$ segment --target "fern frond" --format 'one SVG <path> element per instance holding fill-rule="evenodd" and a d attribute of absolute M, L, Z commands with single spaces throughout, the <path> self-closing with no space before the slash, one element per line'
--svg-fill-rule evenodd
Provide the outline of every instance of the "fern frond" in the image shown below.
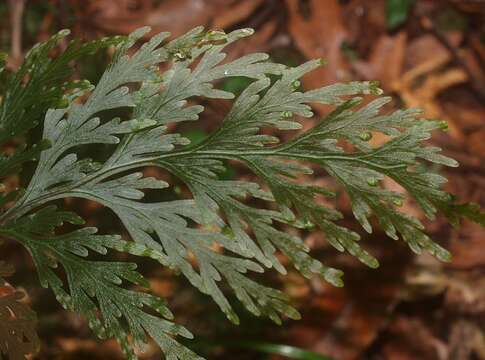
<path fill-rule="evenodd" d="M 372 232 L 371 217 L 375 217 L 390 238 L 403 238 L 415 252 L 426 250 L 443 260 L 449 260 L 449 253 L 429 238 L 418 219 L 399 211 L 399 205 L 409 196 L 417 202 L 430 219 L 441 210 L 455 225 L 462 216 L 483 224 L 485 215 L 476 204 L 456 204 L 453 197 L 442 189 L 445 178 L 423 168 L 426 163 L 457 167 L 455 161 L 440 154 L 440 149 L 423 144 L 435 129 L 444 128 L 444 122 L 421 119 L 418 110 L 404 110 L 387 113 L 382 110 L 389 101 L 374 82 L 355 82 L 336 84 L 305 92 L 301 90 L 301 77 L 323 64 L 318 59 L 293 68 L 270 62 L 266 54 L 252 54 L 225 63 L 224 47 L 253 33 L 249 28 L 226 33 L 197 28 L 165 44 L 168 33 L 158 34 L 135 51 L 131 47 L 150 30 L 144 27 L 125 38 L 116 38 L 116 50 L 111 63 L 95 87 L 86 83 L 64 96 L 66 106 L 48 109 L 43 125 L 43 139 L 51 145 L 41 151 L 36 170 L 25 192 L 14 206 L 0 215 L 1 232 L 17 239 L 29 249 L 37 265 L 42 284 L 51 288 L 65 307 L 84 314 L 97 334 L 117 338 L 131 359 L 135 356 L 127 338 L 132 337 L 137 345 L 144 343 L 148 334 L 158 343 L 169 359 L 197 359 L 196 355 L 179 344 L 172 336 L 191 336 L 185 329 L 172 323 L 169 311 L 157 297 L 126 288 L 126 283 L 142 284 L 143 280 L 132 264 L 87 260 L 90 251 L 104 254 L 110 249 L 151 258 L 178 271 L 202 292 L 211 296 L 230 320 L 237 323 L 238 318 L 222 289 L 226 283 L 250 312 L 281 322 L 283 316 L 296 319 L 299 315 L 283 292 L 263 286 L 252 279 L 251 274 L 271 267 L 283 274 L 287 271 L 277 256 L 283 253 L 305 277 L 319 275 L 336 286 L 343 286 L 341 271 L 327 266 L 309 254 L 309 249 L 292 228 L 319 228 L 334 248 L 351 253 L 368 266 L 377 267 L 378 261 L 359 244 L 360 235 L 338 223 L 343 215 L 317 198 L 334 196 L 334 190 L 295 181 L 303 175 L 311 175 L 314 167 L 326 170 L 350 196 L 355 217 L 367 232 Z M 248 77 L 251 83 L 238 97 L 218 130 L 194 146 L 180 134 L 167 132 L 169 124 L 197 120 L 204 107 L 188 103 L 195 97 L 233 99 L 234 94 L 214 87 L 219 80 L 234 76 Z M 81 228 L 65 235 L 55 235 L 55 228 L 67 221 L 81 226 L 82 220 L 70 212 L 61 212 L 44 204 L 67 197 L 78 197 L 98 202 L 114 212 L 134 240 L 128 243 L 116 236 L 97 235 L 95 228 Z M 170 185 L 156 178 L 144 177 L 140 170 L 147 166 L 157 166 L 184 181 L 194 198 L 160 202 L 144 202 L 144 189 L 164 189 Z M 302 129 L 301 122 L 313 116 L 311 103 L 333 105 L 335 110 L 310 129 L 283 143 L 275 136 L 261 133 L 264 127 L 285 131 Z M 238 161 L 252 171 L 266 186 L 247 181 L 225 180 L 221 177 L 228 161 Z M 99 163 L 78 156 L 80 147 L 93 147 L 104 143 L 111 151 L 105 161 Z M 390 191 L 380 184 L 386 176 L 401 185 L 408 194 Z M 0 162 L 0 174 L 6 174 L 16 168 L 15 155 Z M 378 147 L 368 144 L 374 133 L 383 133 L 389 140 Z M 67 274 L 67 288 L 51 267 L 59 263 Z M 42 48 L 28 58 L 26 69 L 46 54 Z M 162 74 L 158 69 L 161 62 L 170 62 L 171 68 Z M 361 96 L 371 95 L 377 98 L 363 106 Z M 14 78 L 11 89 L 22 88 L 18 78 Z M 158 310 L 158 317 L 148 313 L 146 309 Z M 10 100 L 2 103 L 3 109 L 10 109 Z M 64 94 L 64 89 L 58 87 L 54 94 Z M 40 104 L 31 113 L 37 116 Z M 22 108 L 31 109 L 28 102 Z"/>
<path fill-rule="evenodd" d="M 114 337 L 118 340 L 129 360 L 136 358 L 131 341 L 142 349 L 147 340 L 147 335 L 151 336 L 165 352 L 168 359 L 198 359 L 196 355 L 171 338 L 177 335 L 189 338 L 193 337 L 186 329 L 171 322 L 173 316 L 163 300 L 140 290 L 127 289 L 125 285 L 130 284 L 147 287 L 148 283 L 136 270 L 136 264 L 132 263 L 109 261 L 93 261 L 87 259 L 90 251 L 105 255 L 109 248 L 131 254 L 157 258 L 157 254 L 146 247 L 133 243 L 124 241 L 117 235 L 97 235 L 97 228 L 88 227 L 69 233 L 57 236 L 53 234 L 53 229 L 66 221 L 77 224 L 84 223 L 77 215 L 67 212 L 58 212 L 55 207 L 49 206 L 32 215 L 20 219 L 3 230 L 4 234 L 15 237 L 30 251 L 37 268 L 42 286 L 51 288 L 57 299 L 65 308 L 79 313 L 86 317 L 91 328 L 100 338 Z M 66 286 L 55 271 L 59 264 L 63 266 L 67 281 Z M 158 317 L 149 312 L 158 313 Z"/>
<path fill-rule="evenodd" d="M 26 55 L 24 61 L 16 73 L 3 72 L 7 56 L 0 55 L 0 75 L 5 88 L 0 99 L 0 146 L 15 137 L 24 135 L 31 129 L 37 126 L 48 109 L 63 106 L 71 93 L 81 91 L 89 87 L 89 82 L 85 81 L 68 80 L 73 72 L 71 63 L 86 55 L 92 54 L 106 47 L 117 44 L 121 41 L 122 37 L 105 38 L 85 43 L 75 40 L 70 41 L 64 50 L 54 57 L 49 54 L 62 42 L 71 31 L 62 30 L 43 43 L 36 44 Z M 15 153 L 9 156 L 0 155 L 0 179 L 14 172 L 19 173 L 24 163 L 38 158 L 41 151 L 49 147 L 51 143 L 47 138 L 40 143 L 31 147 L 22 146 L 16 149 Z"/>

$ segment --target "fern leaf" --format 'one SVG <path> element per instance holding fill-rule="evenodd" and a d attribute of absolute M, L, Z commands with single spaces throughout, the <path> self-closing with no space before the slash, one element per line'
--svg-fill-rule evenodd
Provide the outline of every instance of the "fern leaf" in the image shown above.
<path fill-rule="evenodd" d="M 24 62 L 16 73 L 2 73 L 7 57 L 0 54 L 0 74 L 4 83 L 5 89 L 0 100 L 0 145 L 16 136 L 21 136 L 39 124 L 47 109 L 61 106 L 70 92 L 75 92 L 88 87 L 89 83 L 85 81 L 67 81 L 72 74 L 71 62 L 106 47 L 119 43 L 122 37 L 105 38 L 81 44 L 78 40 L 70 41 L 64 51 L 54 58 L 50 56 L 50 52 L 69 34 L 69 30 L 62 30 L 43 43 L 36 44 L 26 55 Z M 23 163 L 37 159 L 41 151 L 47 148 L 50 143 L 47 139 L 41 144 L 35 145 L 30 148 L 22 147 L 9 157 L 0 156 L 0 178 L 13 172 L 19 172 Z"/>
<path fill-rule="evenodd" d="M 271 267 L 283 274 L 287 271 L 277 256 L 283 253 L 305 277 L 319 275 L 336 286 L 342 286 L 341 271 L 327 266 L 310 256 L 308 246 L 290 228 L 319 228 L 334 248 L 351 253 L 368 266 L 377 267 L 378 261 L 359 244 L 360 234 L 337 223 L 343 216 L 339 211 L 321 203 L 317 197 L 333 197 L 335 190 L 295 181 L 302 175 L 311 175 L 314 168 L 325 169 L 350 196 L 354 215 L 368 233 L 372 231 L 370 218 L 375 217 L 390 238 L 403 238 L 416 253 L 425 249 L 445 261 L 451 255 L 427 236 L 419 220 L 399 211 L 399 206 L 409 195 L 430 219 L 440 210 L 456 225 L 462 216 L 483 224 L 485 216 L 478 206 L 471 204 L 456 204 L 453 196 L 442 189 L 446 178 L 422 168 L 429 162 L 443 166 L 458 166 L 455 161 L 440 154 L 440 149 L 424 144 L 434 130 L 445 127 L 442 122 L 421 119 L 419 111 L 413 109 L 386 113 L 382 110 L 389 101 L 374 82 L 353 82 L 301 92 L 301 77 L 324 63 L 319 59 L 292 68 L 270 62 L 266 54 L 252 54 L 225 63 L 224 47 L 253 33 L 249 28 L 226 33 L 197 28 L 167 43 L 168 33 L 158 34 L 135 51 L 131 47 L 150 30 L 143 27 L 127 37 L 105 41 L 117 44 L 113 60 L 95 87 L 83 82 L 63 96 L 65 106 L 49 105 L 43 125 L 43 139 L 52 145 L 40 153 L 36 170 L 27 189 L 14 206 L 0 215 L 0 230 L 23 243 L 30 251 L 37 265 L 42 284 L 51 288 L 65 307 L 84 314 L 98 335 L 116 337 L 130 358 L 135 358 L 128 337 L 140 346 L 149 334 L 163 350 L 168 359 L 197 359 L 196 355 L 178 343 L 173 336 L 191 336 L 185 329 L 172 323 L 170 313 L 160 300 L 146 293 L 128 289 L 127 283 L 144 284 L 133 264 L 87 260 L 90 252 L 105 254 L 108 249 L 149 257 L 180 272 L 200 291 L 211 296 L 231 321 L 238 323 L 238 317 L 222 289 L 226 283 L 250 312 L 281 322 L 282 317 L 299 318 L 286 295 L 256 282 L 250 275 Z M 188 103 L 195 97 L 233 99 L 234 94 L 214 87 L 219 80 L 233 76 L 245 76 L 251 83 L 238 97 L 218 130 L 194 146 L 180 134 L 167 132 L 170 124 L 197 120 L 204 107 Z M 116 236 L 97 235 L 95 228 L 81 228 L 65 235 L 56 235 L 55 229 L 65 221 L 81 226 L 82 218 L 43 204 L 66 197 L 78 197 L 98 202 L 113 211 L 123 223 L 133 240 L 129 243 Z M 160 202 L 145 202 L 144 189 L 164 189 L 170 185 L 158 179 L 144 177 L 140 169 L 154 165 L 175 175 L 188 186 L 194 198 Z M 312 128 L 283 143 L 276 136 L 263 134 L 263 127 L 289 131 L 301 129 L 304 120 L 313 116 L 311 103 L 331 104 L 336 109 Z M 247 181 L 224 180 L 221 176 L 228 161 L 237 161 L 249 168 L 266 186 Z M 79 147 L 93 147 L 103 143 L 111 151 L 106 160 L 99 163 L 79 156 Z M 0 159 L 0 175 L 18 168 L 22 154 Z M 53 45 L 49 42 L 31 53 L 25 69 L 46 56 L 45 50 Z M 407 194 L 386 190 L 380 183 L 387 176 L 406 189 Z M 378 147 L 369 144 L 374 132 L 385 134 L 389 140 Z M 66 285 L 50 267 L 61 264 L 67 275 Z M 9 84 L 13 92 L 23 91 L 18 79 Z M 362 95 L 374 95 L 376 99 L 362 106 Z M 169 62 L 170 68 L 162 74 L 158 68 L 161 62 Z M 50 70 L 57 72 L 52 81 L 58 78 L 64 60 Z M 146 313 L 142 307 L 158 311 L 159 317 Z M 11 100 L 7 96 L 2 109 L 8 109 Z M 67 52 L 66 59 L 84 51 Z M 65 89 L 57 87 L 54 94 L 64 94 Z M 35 106 L 31 113 L 37 116 L 41 109 Z M 21 108 L 30 109 L 28 102 Z"/>
<path fill-rule="evenodd" d="M 126 288 L 126 283 L 145 287 L 149 284 L 136 270 L 136 264 L 123 262 L 88 260 L 89 251 L 105 255 L 110 248 L 127 253 L 157 258 L 157 254 L 146 247 L 121 240 L 120 236 L 97 235 L 97 229 L 88 227 L 69 233 L 57 236 L 52 233 L 53 229 L 66 221 L 78 224 L 83 221 L 77 215 L 67 212 L 58 212 L 55 207 L 50 206 L 32 215 L 22 218 L 10 226 L 3 232 L 18 239 L 30 252 L 36 265 L 42 286 L 51 288 L 57 299 L 65 308 L 79 313 L 86 317 L 91 328 L 100 338 L 115 337 L 119 342 L 128 358 L 132 360 L 136 358 L 129 336 L 138 347 L 142 348 L 147 340 L 147 334 L 154 338 L 170 359 L 198 359 L 196 355 L 172 339 L 176 335 L 191 338 L 192 336 L 186 329 L 171 322 L 173 316 L 166 306 L 165 301 L 147 293 Z M 67 284 L 65 285 L 54 269 L 61 264 L 66 274 Z M 159 314 L 158 318 L 146 310 Z"/>

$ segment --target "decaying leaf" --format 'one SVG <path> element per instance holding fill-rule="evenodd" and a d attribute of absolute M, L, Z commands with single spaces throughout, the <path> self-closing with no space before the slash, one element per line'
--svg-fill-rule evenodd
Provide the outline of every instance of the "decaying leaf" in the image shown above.
<path fill-rule="evenodd" d="M 17 291 L 5 284 L 2 277 L 11 275 L 13 269 L 4 262 L 0 262 L 0 283 L 4 284 L 0 285 L 0 359 L 17 360 L 24 360 L 26 356 L 37 352 L 40 345 L 35 328 L 36 326 L 36 315 L 27 305 L 21 302 L 24 295 L 22 292 Z"/>
<path fill-rule="evenodd" d="M 340 48 L 347 37 L 347 32 L 342 21 L 342 17 L 341 8 L 337 0 L 322 1 L 314 0 L 302 2 L 295 0 L 286 0 L 290 15 L 289 30 L 293 36 L 296 45 L 307 58 L 324 58 L 328 63 L 326 67 L 316 70 L 312 75 L 305 78 L 307 84 L 309 88 L 319 85 L 348 79 L 348 65 Z"/>

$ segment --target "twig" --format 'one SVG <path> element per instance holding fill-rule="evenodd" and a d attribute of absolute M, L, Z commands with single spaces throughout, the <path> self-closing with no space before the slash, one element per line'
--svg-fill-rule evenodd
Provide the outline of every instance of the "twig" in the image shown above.
<path fill-rule="evenodd" d="M 22 18 L 25 6 L 25 0 L 9 0 L 10 15 L 11 33 L 11 57 L 13 61 L 15 68 L 21 61 L 23 56 L 22 49 Z"/>

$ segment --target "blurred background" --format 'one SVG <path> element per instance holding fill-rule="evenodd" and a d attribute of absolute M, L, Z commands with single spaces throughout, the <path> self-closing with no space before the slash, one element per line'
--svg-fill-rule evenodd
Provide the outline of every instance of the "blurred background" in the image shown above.
<path fill-rule="evenodd" d="M 418 107 L 424 109 L 426 117 L 446 119 L 449 123 L 449 132 L 437 134 L 433 142 L 462 165 L 458 168 L 445 171 L 450 180 L 446 187 L 464 200 L 485 204 L 485 1 L 472 0 L 174 0 L 0 0 L 0 50 L 11 54 L 8 67 L 15 69 L 31 46 L 63 28 L 71 28 L 73 36 L 89 39 L 110 35 L 125 34 L 147 24 L 156 32 L 169 30 L 175 37 L 198 25 L 229 31 L 241 27 L 253 27 L 256 34 L 227 48 L 230 59 L 255 51 L 268 52 L 274 61 L 295 65 L 312 58 L 325 58 L 329 64 L 304 79 L 303 86 L 308 89 L 338 81 L 361 80 L 379 80 L 383 89 L 394 98 L 393 107 Z M 404 208 L 426 223 L 432 237 L 452 251 L 454 258 L 451 263 L 443 264 L 426 255 L 416 257 L 404 246 L 378 232 L 364 237 L 365 246 L 382 262 L 378 270 L 368 269 L 350 257 L 332 250 L 319 232 L 301 233 L 317 258 L 345 271 L 345 287 L 337 289 L 317 279 L 306 281 L 291 271 L 285 278 L 270 273 L 263 280 L 288 292 L 303 315 L 302 321 L 287 321 L 280 327 L 238 309 L 242 319 L 239 327 L 231 325 L 213 303 L 195 290 L 183 279 L 148 261 L 142 267 L 155 293 L 167 299 L 179 322 L 185 324 L 197 338 L 187 344 L 210 359 L 325 359 L 454 360 L 485 359 L 485 230 L 466 222 L 461 229 L 452 229 L 442 218 L 430 224 L 410 201 Z M 28 290 L 30 304 L 39 314 L 39 332 L 44 344 L 38 359 L 123 359 L 114 341 L 99 342 L 94 339 L 83 319 L 62 310 L 49 291 L 40 289 L 26 253 L 7 247 L 2 249 L 18 270 L 11 282 Z M 206 110 L 197 124 L 181 125 L 175 130 L 198 142 L 217 127 L 230 105 L 227 101 L 202 100 Z M 114 216 L 91 202 L 69 200 L 66 205 L 106 232 L 123 232 Z M 110 58 L 108 51 L 88 58 L 76 67 L 77 76 L 96 82 Z M 334 204 L 347 215 L 348 227 L 359 229 L 351 214 L 348 199 L 342 193 Z M 232 78 L 219 85 L 237 94 L 248 84 L 244 78 Z M 186 190 L 176 179 L 150 169 L 154 174 L 174 184 L 173 192 L 162 195 L 169 199 Z M 226 174 L 227 178 L 253 179 L 253 175 L 232 163 Z M 326 174 L 317 171 L 316 183 L 324 186 L 333 184 Z M 149 345 L 143 359 L 160 359 L 156 348 Z M 315 109 L 321 117 L 330 109 L 322 107 Z M 22 175 L 16 181 L 22 182 L 26 176 Z"/>

